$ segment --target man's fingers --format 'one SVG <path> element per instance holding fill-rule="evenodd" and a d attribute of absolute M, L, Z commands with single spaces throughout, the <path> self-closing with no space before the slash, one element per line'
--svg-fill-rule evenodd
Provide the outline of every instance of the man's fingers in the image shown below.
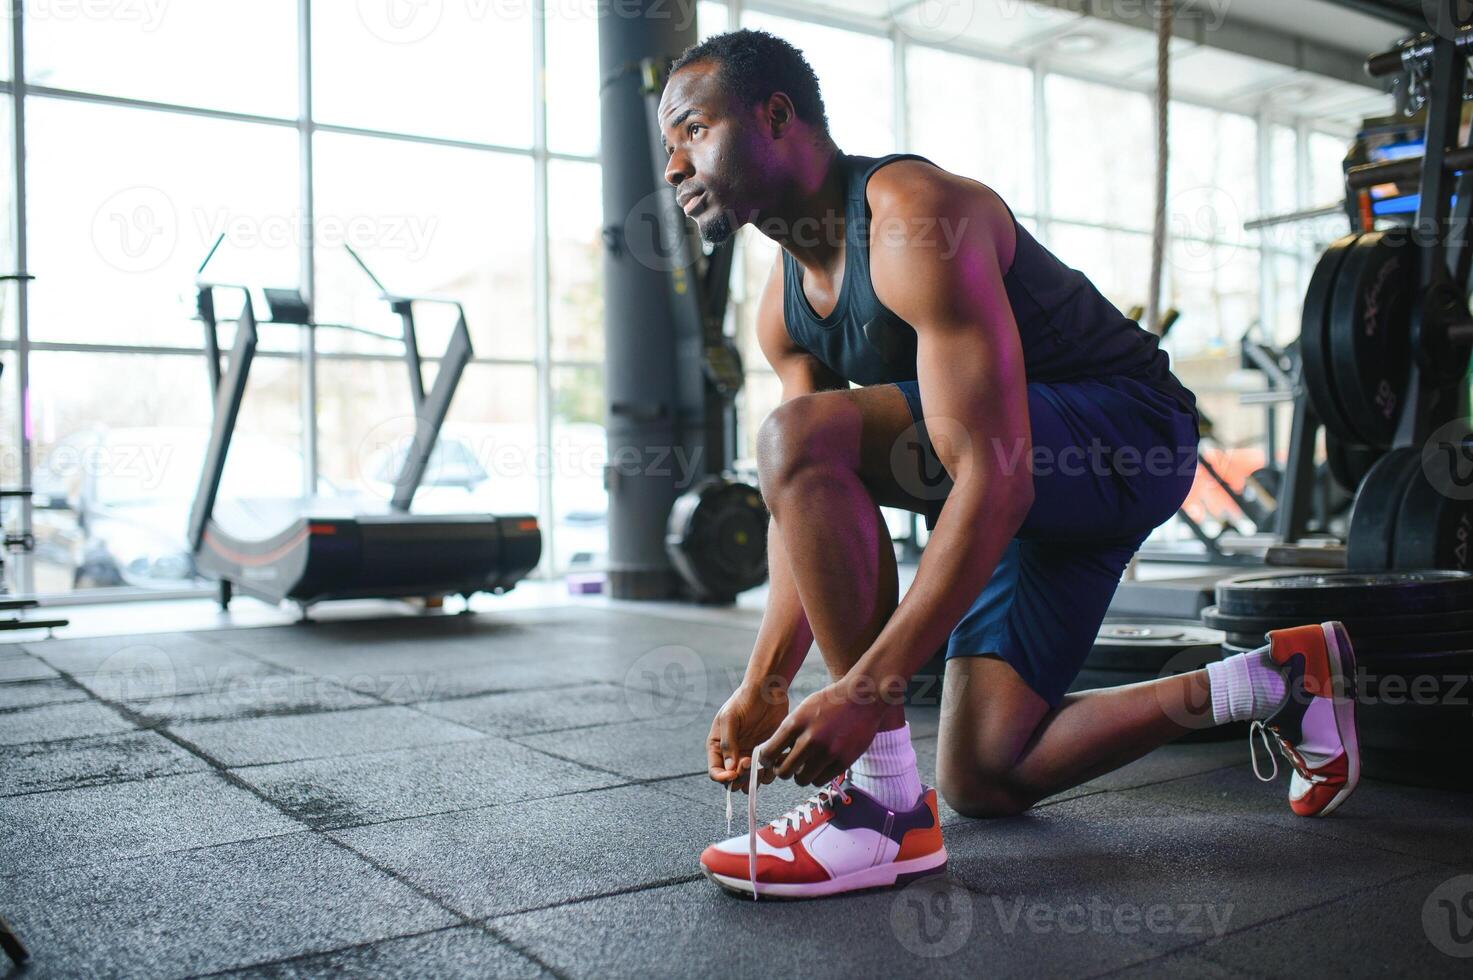
<path fill-rule="evenodd" d="M 781 758 L 776 768 L 777 778 L 790 779 L 798 772 L 807 765 L 807 737 L 800 736 L 785 756 Z"/>

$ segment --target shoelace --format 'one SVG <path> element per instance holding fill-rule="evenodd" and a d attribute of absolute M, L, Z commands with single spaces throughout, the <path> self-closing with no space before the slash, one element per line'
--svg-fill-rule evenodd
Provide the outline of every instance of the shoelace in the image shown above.
<path fill-rule="evenodd" d="M 1271 734 L 1281 753 L 1301 777 L 1312 783 L 1320 783 L 1325 781 L 1325 776 L 1310 773 L 1298 760 L 1289 745 L 1276 729 L 1259 720 L 1255 720 L 1251 723 L 1249 732 L 1250 754 L 1255 775 L 1261 782 L 1271 782 L 1277 777 L 1278 769 L 1273 743 L 1268 740 Z M 1255 733 L 1259 736 L 1273 764 L 1273 769 L 1269 776 L 1263 776 L 1260 769 L 1256 744 L 1253 740 Z"/>
<path fill-rule="evenodd" d="M 821 810 L 832 805 L 835 799 L 841 799 L 847 804 L 850 800 L 850 795 L 839 788 L 848 772 L 842 773 L 817 793 L 792 808 L 782 816 L 767 823 L 773 829 L 783 833 L 788 828 L 797 829 L 803 822 L 812 821 L 815 809 Z M 756 876 L 757 836 L 756 805 L 759 782 L 757 775 L 761 767 L 760 758 L 764 745 L 754 748 L 749 772 L 748 801 L 749 875 L 754 901 L 758 899 L 759 891 Z M 731 831 L 733 782 L 727 789 L 726 811 L 728 835 Z"/>

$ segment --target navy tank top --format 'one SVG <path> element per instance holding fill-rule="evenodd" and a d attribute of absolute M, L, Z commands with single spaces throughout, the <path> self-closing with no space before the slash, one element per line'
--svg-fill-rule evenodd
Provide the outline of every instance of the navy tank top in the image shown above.
<path fill-rule="evenodd" d="M 1159 338 L 1125 316 L 1080 272 L 1067 266 L 1014 221 L 1016 244 L 1014 259 L 1003 280 L 1021 340 L 1027 381 L 1055 382 L 1124 375 L 1142 381 L 1172 397 L 1189 413 L 1195 414 L 1195 397 L 1170 372 L 1168 355 L 1159 347 Z M 861 386 L 916 379 L 916 336 L 913 328 L 879 301 L 873 289 L 869 265 L 869 209 L 865 193 L 869 176 L 889 162 L 904 159 L 930 160 L 917 154 L 897 153 L 875 158 L 841 153 L 835 159 L 846 175 L 845 265 L 836 306 L 827 316 L 819 317 L 802 291 L 802 268 L 788 251 L 781 252 L 784 265 L 784 317 L 790 338 L 840 376 Z M 939 228 L 931 233 L 942 241 Z"/>

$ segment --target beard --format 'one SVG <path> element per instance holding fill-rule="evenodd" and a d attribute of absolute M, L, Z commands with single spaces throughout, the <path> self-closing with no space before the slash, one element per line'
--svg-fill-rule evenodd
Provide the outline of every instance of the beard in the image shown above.
<path fill-rule="evenodd" d="M 731 217 L 727 211 L 722 210 L 707 223 L 698 223 L 698 228 L 703 242 L 712 245 L 719 245 L 732 236 L 734 230 Z"/>

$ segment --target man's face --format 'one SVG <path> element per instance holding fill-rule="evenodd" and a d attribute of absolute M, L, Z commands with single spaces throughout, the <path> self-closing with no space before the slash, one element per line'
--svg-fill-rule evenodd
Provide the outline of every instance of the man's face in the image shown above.
<path fill-rule="evenodd" d="M 726 95 L 720 87 L 715 63 L 699 62 L 683 67 L 669 79 L 661 99 L 658 118 L 669 155 L 664 178 L 676 188 L 677 199 L 688 216 L 696 220 L 703 240 L 714 245 L 723 241 L 749 219 L 753 201 L 751 191 L 765 170 L 755 138 L 756 128 L 746 114 L 733 110 Z"/>

